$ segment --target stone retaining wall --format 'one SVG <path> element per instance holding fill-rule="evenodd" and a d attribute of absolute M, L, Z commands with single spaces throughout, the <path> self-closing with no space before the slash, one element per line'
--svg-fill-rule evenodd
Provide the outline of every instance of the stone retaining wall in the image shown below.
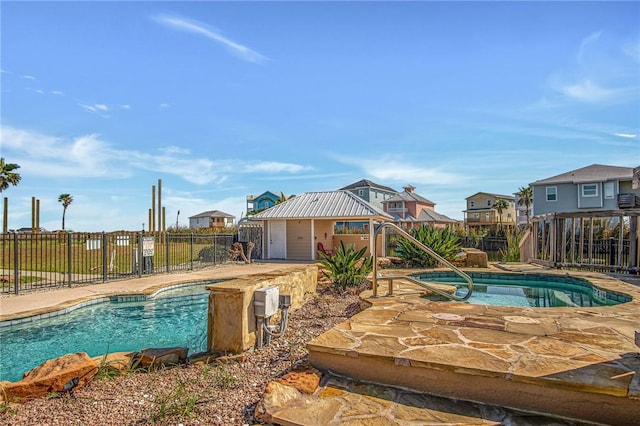
<path fill-rule="evenodd" d="M 206 287 L 210 291 L 208 315 L 208 333 L 207 350 L 211 352 L 240 353 L 255 347 L 256 337 L 256 321 L 254 311 L 254 292 L 259 289 L 274 286 L 279 288 L 280 294 L 288 294 L 292 297 L 290 310 L 295 310 L 305 302 L 305 297 L 316 292 L 318 269 L 317 265 L 300 265 L 271 272 L 245 276 Z"/>

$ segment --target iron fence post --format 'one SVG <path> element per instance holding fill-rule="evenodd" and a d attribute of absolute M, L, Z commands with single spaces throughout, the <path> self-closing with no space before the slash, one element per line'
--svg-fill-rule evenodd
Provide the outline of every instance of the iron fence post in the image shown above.
<path fill-rule="evenodd" d="M 68 276 L 68 286 L 71 287 L 72 281 L 72 244 L 73 238 L 72 233 L 68 233 L 67 238 L 67 254 Z"/>
<path fill-rule="evenodd" d="M 102 268 L 103 282 L 107 282 L 107 271 L 108 251 L 106 234 L 103 230 L 102 235 Z"/>
<path fill-rule="evenodd" d="M 170 257 L 169 238 L 169 234 L 167 233 L 165 233 L 165 237 L 166 255 L 166 272 L 169 273 L 170 273 Z"/>
<path fill-rule="evenodd" d="M 143 264 L 144 260 L 143 255 L 143 233 L 138 233 L 138 254 L 137 252 L 138 260 L 138 277 L 142 277 Z"/>
<path fill-rule="evenodd" d="M 190 269 L 193 270 L 194 268 L 193 262 L 194 254 L 194 235 L 192 232 L 190 235 Z"/>
<path fill-rule="evenodd" d="M 19 275 L 18 277 L 19 269 L 19 254 L 18 239 L 18 235 L 15 231 L 13 234 L 14 240 L 14 292 L 17 296 L 19 293 Z"/>
<path fill-rule="evenodd" d="M 216 234 L 214 232 L 213 237 L 213 241 L 214 259 L 213 257 L 214 263 L 213 261 L 214 267 L 217 263 L 216 259 L 217 253 L 217 246 L 216 242 L 217 242 Z"/>

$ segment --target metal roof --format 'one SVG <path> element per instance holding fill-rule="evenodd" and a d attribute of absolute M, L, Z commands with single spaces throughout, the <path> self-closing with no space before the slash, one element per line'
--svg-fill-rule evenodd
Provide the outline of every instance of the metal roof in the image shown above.
<path fill-rule="evenodd" d="M 389 192 L 395 193 L 399 192 L 392 188 L 378 184 L 366 179 L 361 180 L 339 189 L 342 190 L 352 190 L 362 188 L 371 188 L 380 189 Z"/>
<path fill-rule="evenodd" d="M 191 219 L 192 218 L 207 217 L 221 217 L 234 218 L 236 217 L 232 215 L 218 210 L 211 210 L 213 211 L 208 211 L 192 216 L 188 217 Z"/>
<path fill-rule="evenodd" d="M 551 177 L 533 182 L 531 185 L 568 183 L 599 182 L 611 180 L 620 180 L 618 179 L 631 180 L 633 177 L 633 168 L 629 167 L 610 166 L 597 164 L 593 164 L 588 166 Z"/>
<path fill-rule="evenodd" d="M 311 192 L 304 193 L 252 216 L 251 220 L 280 219 L 338 218 L 351 219 L 371 219 L 390 220 L 391 216 L 348 191 L 337 191 Z"/>
<path fill-rule="evenodd" d="M 504 199 L 510 201 L 515 201 L 515 197 L 514 196 L 498 194 L 494 193 L 482 192 L 478 192 L 468 197 L 466 197 L 466 200 L 481 194 L 489 195 L 490 196 L 499 199 Z"/>
<path fill-rule="evenodd" d="M 409 202 L 419 202 L 425 204 L 430 204 L 435 206 L 435 203 L 413 192 L 403 191 L 403 192 L 395 195 L 383 201 L 383 203 L 396 202 L 400 201 Z"/>

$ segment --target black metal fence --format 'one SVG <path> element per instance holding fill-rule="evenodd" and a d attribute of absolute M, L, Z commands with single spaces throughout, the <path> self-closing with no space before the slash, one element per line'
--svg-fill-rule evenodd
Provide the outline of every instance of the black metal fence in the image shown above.
<path fill-rule="evenodd" d="M 2 293 L 16 293 L 48 287 L 56 287 L 138 277 L 150 274 L 199 269 L 228 262 L 230 249 L 237 240 L 237 234 L 188 234 L 124 232 L 104 233 L 14 233 L 0 234 L 0 284 Z"/>

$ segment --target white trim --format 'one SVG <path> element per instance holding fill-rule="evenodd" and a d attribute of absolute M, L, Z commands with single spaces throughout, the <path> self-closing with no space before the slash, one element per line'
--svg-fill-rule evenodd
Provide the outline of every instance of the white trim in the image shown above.
<path fill-rule="evenodd" d="M 557 202 L 558 197 L 557 190 L 557 186 L 546 186 L 545 189 L 545 193 L 546 197 L 545 198 L 547 202 Z M 549 190 L 552 189 L 554 190 L 554 199 L 552 200 L 549 199 Z"/>

